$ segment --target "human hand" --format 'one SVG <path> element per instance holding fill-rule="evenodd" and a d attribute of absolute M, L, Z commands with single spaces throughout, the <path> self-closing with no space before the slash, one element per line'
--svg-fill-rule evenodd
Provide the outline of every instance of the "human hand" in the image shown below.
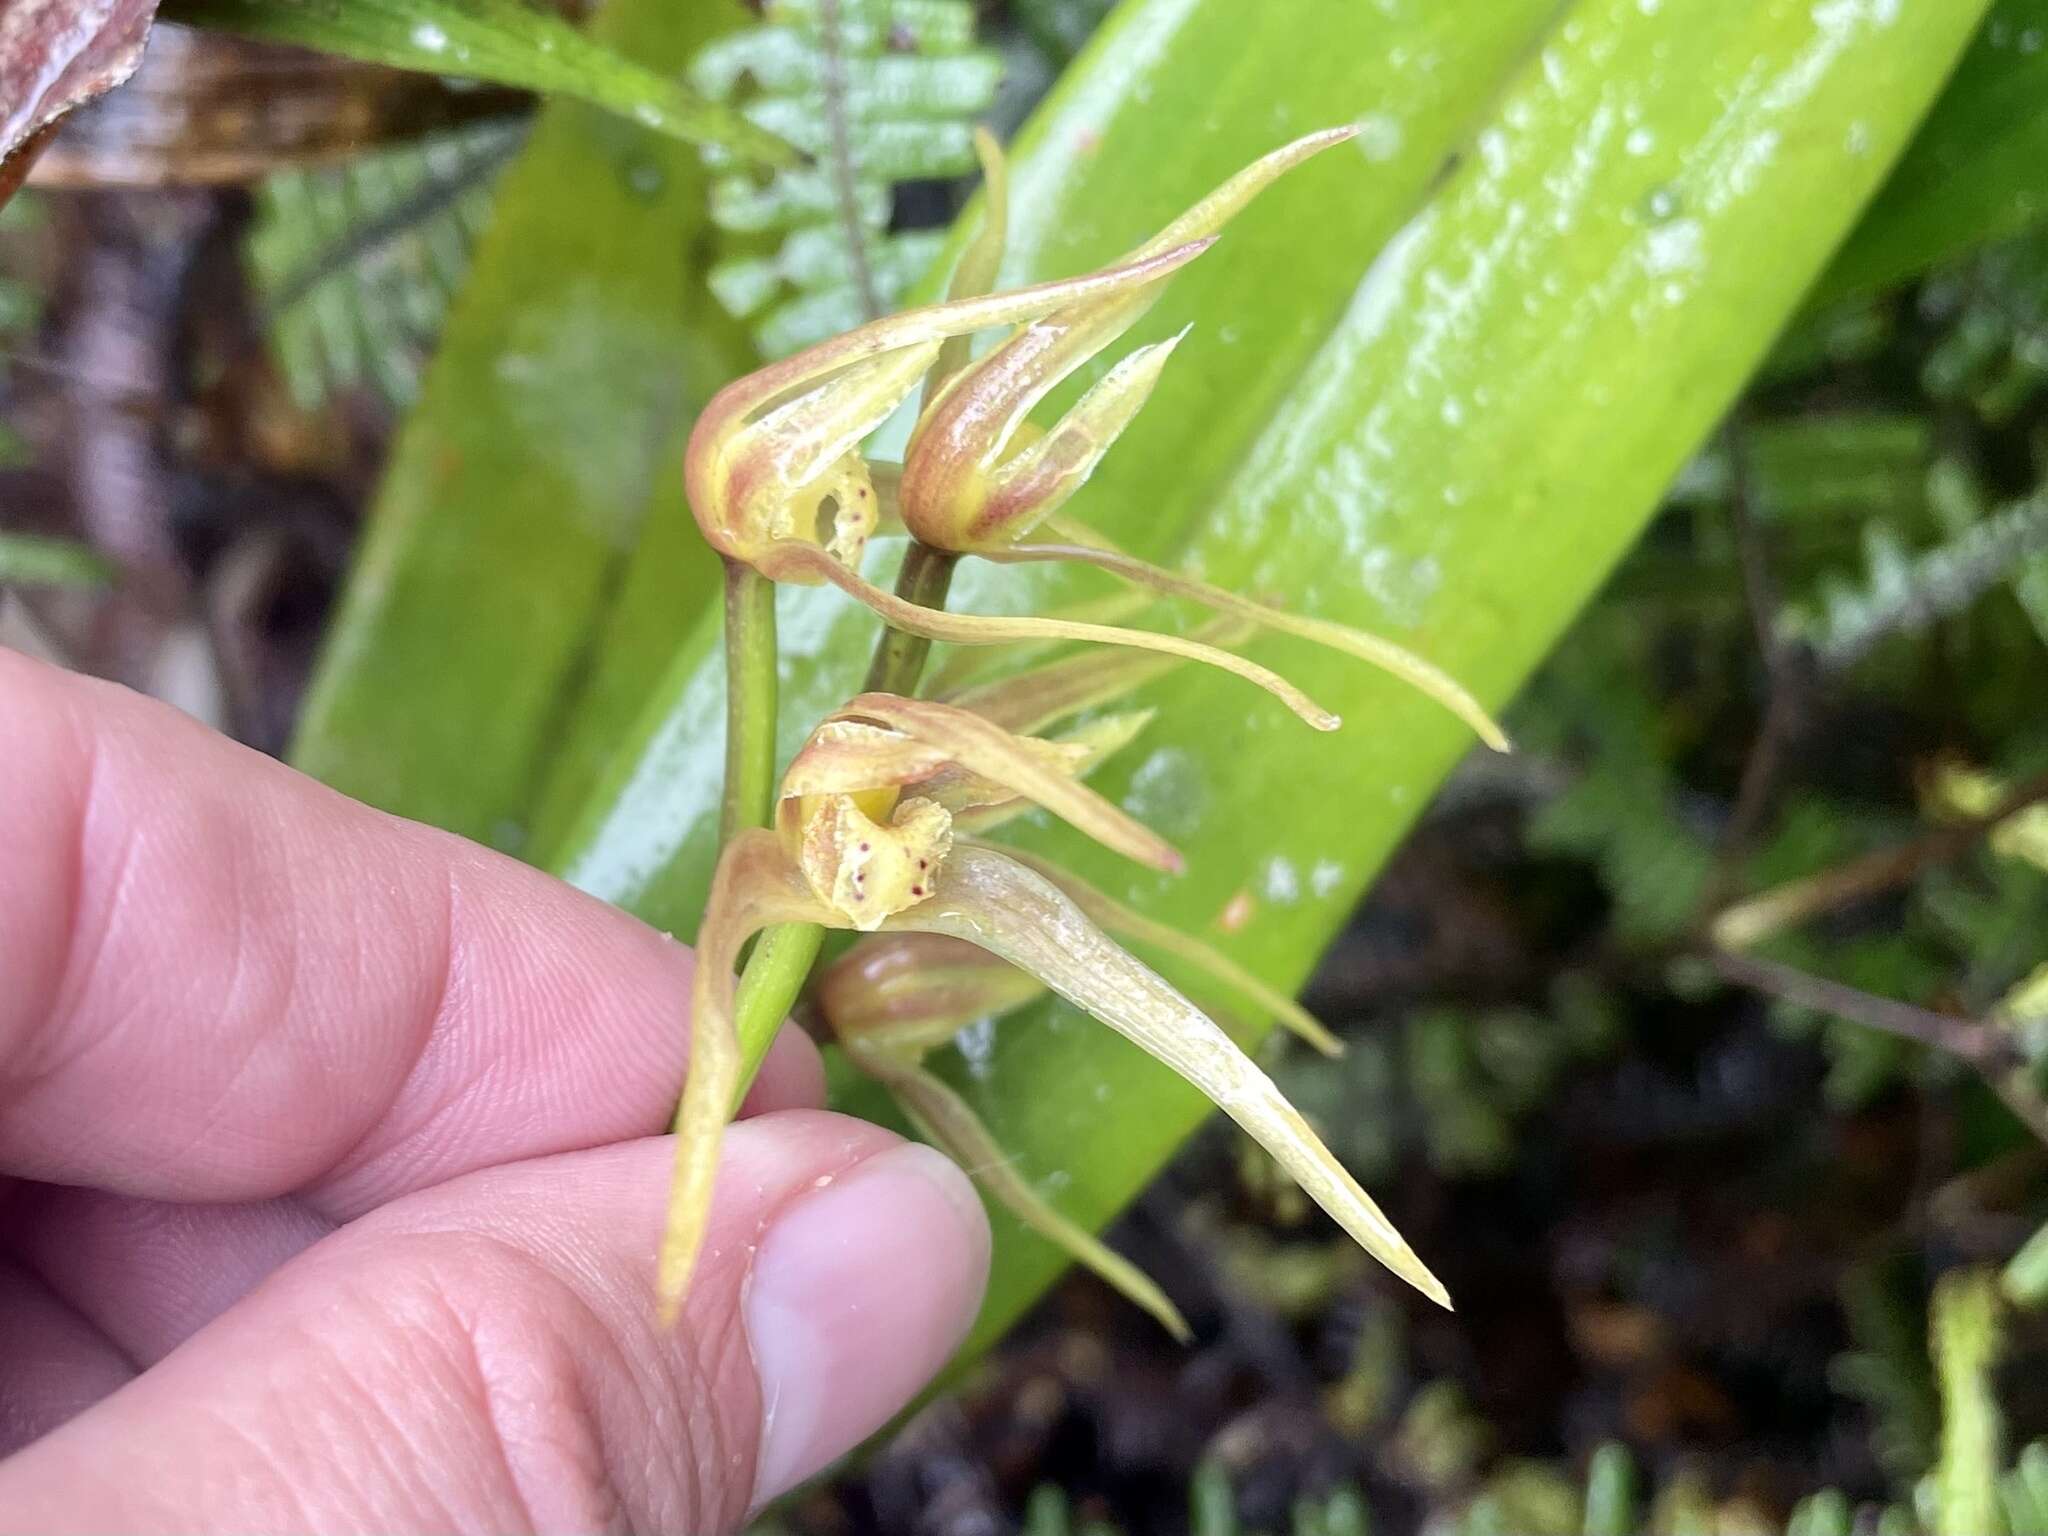
<path fill-rule="evenodd" d="M 724 1530 L 879 1427 L 942 1365 L 974 1316 L 987 1272 L 988 1234 L 979 1200 L 952 1164 L 877 1127 L 820 1111 L 822 1073 L 809 1041 L 786 1029 L 725 1145 L 710 1236 L 678 1330 L 657 1326 L 653 1272 L 672 1155 L 663 1127 L 682 1074 L 689 953 L 641 924 L 509 859 L 349 801 L 153 702 L 0 651 L 0 1456 L 0 1529 L 21 1531 Z"/>

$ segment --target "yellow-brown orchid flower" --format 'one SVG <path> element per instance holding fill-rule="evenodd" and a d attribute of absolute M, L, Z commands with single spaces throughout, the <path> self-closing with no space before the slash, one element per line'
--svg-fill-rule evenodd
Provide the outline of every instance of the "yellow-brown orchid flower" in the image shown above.
<path fill-rule="evenodd" d="M 1358 629 L 1287 612 L 1128 555 L 1090 529 L 1059 515 L 1148 399 L 1169 357 L 1186 332 L 1127 354 L 1050 429 L 1034 429 L 1027 416 L 1053 388 L 1124 334 L 1150 308 L 1163 287 L 1157 282 L 1093 295 L 1032 320 L 984 357 L 952 374 L 919 418 L 907 448 L 898 494 L 902 523 L 915 538 L 935 548 L 1003 563 L 1067 562 L 1090 565 L 1131 584 L 1212 609 L 1358 657 L 1421 690 L 1464 720 L 1491 748 L 1506 750 L 1506 736 L 1476 700 L 1452 678 L 1402 646 Z M 1297 139 L 1246 168 L 1124 260 L 1135 264 L 1214 232 L 1284 171 L 1354 135 L 1353 129 L 1337 129 Z"/>
<path fill-rule="evenodd" d="M 1161 869 L 1178 867 L 1172 848 L 1074 778 L 1075 756 L 1061 745 L 1019 735 L 957 706 L 868 693 L 828 717 L 799 752 L 784 780 L 775 829 L 741 831 L 722 852 L 700 933 L 692 997 L 692 1059 L 677 1122 L 677 1173 L 660 1270 L 663 1304 L 672 1311 L 685 1291 L 705 1229 L 718 1147 L 739 1081 L 733 968 L 747 939 L 772 923 L 799 922 L 844 928 L 928 933 L 963 940 L 1003 959 L 1112 1027 L 1193 1083 L 1260 1142 L 1361 1245 L 1431 1297 L 1448 1304 L 1442 1287 L 1264 1073 L 1206 1014 L 1118 945 L 1060 887 L 1004 851 L 953 837 L 954 814 L 1022 798 L 1054 812 L 1112 848 Z"/>
<path fill-rule="evenodd" d="M 1062 524 L 1058 544 L 1016 542 L 1077 489 L 1142 404 L 1178 338 L 1138 350 L 1120 363 L 1048 432 L 1038 435 L 1023 418 L 1056 384 L 1129 329 L 1157 299 L 1171 273 L 1206 249 L 1224 223 L 1288 168 L 1354 134 L 1348 127 L 1308 136 L 1261 159 L 1217 189 L 1119 265 L 1094 274 L 992 296 L 957 298 L 871 323 L 739 380 L 712 399 L 693 432 L 685 471 L 690 504 L 707 540 L 723 555 L 780 582 L 836 585 L 904 633 L 965 646 L 1064 639 L 1139 648 L 1226 669 L 1268 690 L 1317 729 L 1335 729 L 1339 720 L 1270 668 L 1174 635 L 1057 618 L 966 615 L 921 606 L 864 580 L 859 557 L 888 510 L 898 509 L 908 529 L 934 548 L 1008 561 L 1079 559 L 1123 577 L 1358 654 L 1422 687 L 1471 722 L 1491 745 L 1505 745 L 1498 728 L 1456 683 L 1393 643 L 1325 622 L 1294 617 L 1138 561 Z M 867 462 L 859 446 L 929 374 L 934 383 L 898 481 Z M 973 287 L 994 270 L 1003 225 L 1002 176 L 990 175 L 988 224 L 970 252 Z M 1016 328 L 987 358 L 968 364 L 959 345 L 975 331 L 1003 326 Z M 1001 171 L 991 140 L 982 141 L 985 164 Z"/>
<path fill-rule="evenodd" d="M 880 520 L 879 501 L 860 444 L 905 401 L 951 337 L 1024 321 L 1071 303 L 1155 281 L 1201 253 L 1210 241 L 1195 241 L 1155 255 L 1145 262 L 996 295 L 959 299 L 886 317 L 758 370 L 725 387 L 707 404 L 693 429 L 685 463 L 686 492 L 701 532 L 719 554 L 754 567 L 774 581 L 811 585 L 831 580 L 833 568 L 853 570 Z"/>

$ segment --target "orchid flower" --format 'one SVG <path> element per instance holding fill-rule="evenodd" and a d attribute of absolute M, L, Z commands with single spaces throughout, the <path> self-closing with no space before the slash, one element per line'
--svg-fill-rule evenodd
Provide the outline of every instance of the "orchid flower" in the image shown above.
<path fill-rule="evenodd" d="M 1449 1304 L 1443 1288 L 1262 1070 L 1201 1010 L 1110 938 L 1077 900 L 1013 854 L 954 835 L 956 817 L 1024 801 L 1049 810 L 1107 846 L 1155 869 L 1177 870 L 1181 858 L 1169 845 L 1077 779 L 1088 749 L 1016 733 L 971 710 L 940 702 L 865 693 L 823 721 L 791 762 L 781 785 L 774 829 L 742 830 L 722 850 L 700 934 L 692 994 L 692 1063 L 677 1118 L 677 1171 L 659 1272 L 664 1307 L 673 1312 L 687 1286 L 706 1227 L 718 1147 L 739 1081 L 734 966 L 748 938 L 771 924 L 795 922 L 868 932 L 925 933 L 961 940 L 1000 958 L 1110 1026 L 1187 1079 L 1241 1125 L 1369 1252 L 1440 1303 Z"/>
<path fill-rule="evenodd" d="M 712 399 L 692 435 L 685 476 L 692 509 L 712 546 L 775 581 L 837 585 L 907 636 L 966 645 L 1067 639 L 1137 648 L 1220 667 L 1265 688 L 1316 729 L 1335 729 L 1340 720 L 1278 674 L 1242 657 L 1178 636 L 1042 616 L 1000 617 L 954 614 L 883 590 L 859 575 L 860 554 L 892 510 L 919 541 L 937 551 L 1005 562 L 1070 561 L 1358 656 L 1417 686 L 1467 721 L 1492 747 L 1505 748 L 1505 736 L 1472 697 L 1445 674 L 1393 642 L 1326 621 L 1295 616 L 1137 559 L 1057 515 L 1142 407 L 1182 335 L 1138 348 L 1119 362 L 1048 430 L 1025 420 L 1052 389 L 1127 332 L 1157 300 L 1172 274 L 1211 245 L 1224 224 L 1285 171 L 1356 133 L 1342 127 L 1298 139 L 1239 172 L 1128 257 L 1102 272 L 998 295 L 961 297 L 871 323 L 740 380 Z M 866 462 L 859 446 L 930 375 L 899 479 Z M 993 276 L 1006 215 L 1000 157 L 984 138 L 989 215 L 968 259 L 968 289 Z M 1013 332 L 982 359 L 968 362 L 965 343 L 975 331 L 1001 326 Z M 1022 542 L 1043 525 L 1052 542 Z"/>

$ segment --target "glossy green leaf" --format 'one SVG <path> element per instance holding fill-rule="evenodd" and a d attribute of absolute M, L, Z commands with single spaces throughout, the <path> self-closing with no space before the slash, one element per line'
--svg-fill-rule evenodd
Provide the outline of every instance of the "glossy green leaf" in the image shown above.
<path fill-rule="evenodd" d="M 292 751 L 298 765 L 368 802 L 516 850 L 542 762 L 584 711 L 631 713 L 671 642 L 676 615 L 692 612 L 715 587 L 715 572 L 680 498 L 681 444 L 698 402 L 751 361 L 751 351 L 704 287 L 710 253 L 705 174 L 695 151 L 572 100 L 545 106 L 525 152 L 508 172 L 422 392 L 399 440 Z M 739 5 L 619 0 L 598 17 L 599 37 L 659 67 L 678 68 L 708 38 L 745 21 Z"/>
<path fill-rule="evenodd" d="M 178 0 L 165 8 L 173 19 L 265 41 L 296 45 L 407 70 L 480 80 L 578 99 L 627 117 L 645 128 L 698 144 L 713 144 L 767 164 L 793 164 L 797 154 L 787 142 L 751 123 L 730 108 L 702 97 L 661 72 L 661 61 L 623 47 L 617 50 L 569 25 L 554 9 L 505 0 Z M 690 17 L 677 14 L 675 27 L 689 27 Z M 672 8 L 681 13 L 704 9 L 694 4 Z"/>
<path fill-rule="evenodd" d="M 2048 0 L 1995 0 L 1952 80 L 1870 210 L 1815 290 L 1819 302 L 1877 289 L 1908 278 L 1966 250 L 2012 234 L 2048 216 L 2048 28 Z"/>
<path fill-rule="evenodd" d="M 1152 405 L 1073 509 L 1120 541 L 1332 618 L 1386 630 L 1499 702 L 1526 676 L 1651 514 L 1662 489 L 1709 431 L 1910 135 L 1981 14 L 1976 7 L 1902 8 L 1878 0 L 1584 1 L 1567 9 L 1382 5 L 1343 49 L 1324 45 L 1307 4 L 1244 11 L 1160 2 L 1124 7 L 1023 137 L 1014 182 L 1023 235 L 1006 279 L 1049 276 L 1103 261 L 1250 154 L 1322 121 L 1365 120 L 1356 155 L 1326 157 L 1263 201 L 1177 283 L 1137 343 L 1199 321 Z M 1185 670 L 1152 692 L 1160 723 L 1097 783 L 1188 851 L 1191 872 L 1177 882 L 1141 875 L 1052 828 L 1029 837 L 1131 904 L 1209 936 L 1270 980 L 1297 982 L 1469 739 L 1441 712 L 1363 668 L 1277 639 L 1257 648 L 1351 720 L 1342 736 L 1318 739 L 1238 683 Z M 950 1071 L 1024 1169 L 1068 1213 L 1098 1223 L 1126 1202 L 1206 1111 L 1201 1099 L 1096 1024 L 1050 1004 L 1006 1023 Z M 630 750 L 557 857 L 569 877 L 683 933 L 691 929 L 710 857 L 719 694 L 708 626 L 683 649 Z M 869 624 L 829 596 L 786 595 L 786 734 L 851 692 Z M 999 1217 L 997 1272 L 978 1338 L 985 1343 L 1056 1273 L 1062 1257 Z M 986 572 L 955 587 L 968 606 L 1025 606 L 1080 588 Z M 1288 79 L 1287 111 L 1247 110 Z M 1456 171 L 1429 192 L 1447 149 L 1463 144 Z"/>
<path fill-rule="evenodd" d="M 1011 281 L 1082 271 L 1127 248 L 1247 159 L 1304 129 L 1357 118 L 1360 140 L 1283 182 L 1177 283 L 1129 347 L 1197 322 L 1153 402 L 1072 509 L 1129 547 L 1337 619 L 1384 628 L 1501 701 L 1527 673 L 1646 520 L 1660 491 L 1733 395 L 1932 100 L 1982 7 L 1811 0 L 1395 0 L 1346 12 L 1342 46 L 1333 46 L 1329 0 L 1126 0 L 1020 139 Z M 604 582 L 624 579 L 627 536 L 570 537 L 589 510 L 545 517 L 520 471 L 553 464 L 521 435 L 572 436 L 556 419 L 508 413 L 483 393 L 490 428 L 468 433 L 454 387 L 437 407 L 429 377 L 427 446 L 402 457 L 307 739 L 327 748 L 326 772 L 429 820 L 517 835 L 542 784 L 535 854 L 660 924 L 692 933 L 708 872 L 719 772 L 721 688 L 703 564 L 679 517 L 652 517 L 613 629 L 600 627 Z M 1192 872 L 1175 885 L 1132 876 L 1047 831 L 1031 835 L 1129 903 L 1203 933 L 1272 981 L 1296 983 L 1466 741 L 1445 717 L 1355 665 L 1279 640 L 1259 647 L 1350 718 L 1339 737 L 1314 737 L 1239 684 L 1182 673 L 1153 692 L 1167 713 L 1103 786 L 1189 851 Z M 1201 1101 L 1097 1025 L 1051 1007 L 1006 1024 L 951 1071 L 1028 1174 L 1074 1216 L 1100 1222 L 1128 1199 L 1205 1112 Z M 857 686 L 873 625 L 830 593 L 784 594 L 785 744 Z M 466 302 L 473 370 L 488 383 L 493 337 L 537 294 L 550 314 L 574 285 L 649 282 L 632 254 L 650 219 L 621 206 L 613 242 L 584 236 L 579 274 L 537 262 Z M 979 1339 L 997 1332 L 1060 1266 L 1058 1254 L 999 1218 L 997 1276 Z M 1042 572 L 976 570 L 956 588 L 965 607 L 1039 607 L 1095 588 Z M 621 379 L 591 363 L 530 392 L 587 431 Z M 452 532 L 431 530 L 436 449 L 508 459 L 464 471 Z M 565 175 L 552 206 L 513 178 L 499 218 L 586 223 Z M 614 17 L 652 0 L 611 0 Z"/>

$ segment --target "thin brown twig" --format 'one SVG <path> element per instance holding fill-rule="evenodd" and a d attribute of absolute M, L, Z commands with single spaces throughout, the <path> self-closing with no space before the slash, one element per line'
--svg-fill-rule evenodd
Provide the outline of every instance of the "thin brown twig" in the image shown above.
<path fill-rule="evenodd" d="M 2035 1085 L 2030 1065 L 2010 1035 L 1993 1023 L 1947 1014 L 1888 999 L 1757 956 L 1719 950 L 1708 953 L 1705 960 L 1719 978 L 1733 985 L 1857 1024 L 1949 1055 L 1974 1069 L 2036 1138 L 2048 1145 L 2048 1102 Z"/>
<path fill-rule="evenodd" d="M 1710 912 L 1725 900 L 1738 881 L 1740 868 L 1762 822 L 1797 725 L 1805 691 L 1798 667 L 1798 646 L 1786 643 L 1779 630 L 1780 597 L 1755 514 L 1755 486 L 1742 423 L 1738 418 L 1727 431 L 1727 448 L 1732 476 L 1731 515 L 1745 600 L 1765 676 L 1766 697 L 1761 721 L 1742 768 L 1736 799 L 1717 851 L 1715 868 L 1701 909 Z"/>
<path fill-rule="evenodd" d="M 2048 799 L 2048 773 L 2019 785 L 1983 816 L 1940 827 L 1912 840 L 1786 883 L 1724 907 L 1708 924 L 1712 941 L 1718 948 L 1742 950 L 1792 925 L 1904 885 L 1928 868 L 1950 862 L 1969 851 L 1993 828 L 2023 810 Z"/>

